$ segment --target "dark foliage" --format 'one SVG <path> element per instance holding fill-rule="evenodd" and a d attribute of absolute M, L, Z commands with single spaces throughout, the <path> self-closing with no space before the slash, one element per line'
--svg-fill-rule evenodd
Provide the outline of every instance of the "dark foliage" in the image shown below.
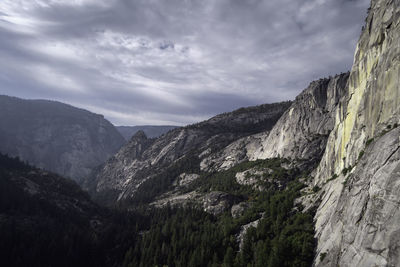
<path fill-rule="evenodd" d="M 243 216 L 233 219 L 228 212 L 216 218 L 196 208 L 177 209 L 167 208 L 159 210 L 153 219 L 149 230 L 145 231 L 137 243 L 128 250 L 125 256 L 124 266 L 289 266 L 310 266 L 313 259 L 315 243 L 314 239 L 313 216 L 310 212 L 302 213 L 300 207 L 294 207 L 294 199 L 300 196 L 300 189 L 304 186 L 295 179 L 300 173 L 299 169 L 286 170 L 280 166 L 284 161 L 280 159 L 269 160 L 243 163 L 227 171 L 203 176 L 193 187 L 200 188 L 206 192 L 210 190 L 219 190 L 238 196 L 253 203 Z M 261 192 L 254 190 L 250 187 L 237 184 L 234 177 L 235 173 L 251 168 L 268 168 L 273 170 L 271 178 L 281 181 L 285 186 L 280 188 L 270 183 L 265 184 L 265 190 Z M 260 218 L 262 216 L 258 229 L 251 228 L 246 236 L 243 250 L 239 252 L 236 236 L 240 229 L 240 226 Z"/>
<path fill-rule="evenodd" d="M 197 184 L 193 185 L 204 191 L 219 190 L 237 196 L 251 204 L 242 216 L 233 219 L 229 213 L 215 217 L 196 207 L 151 209 L 146 203 L 169 188 L 173 180 L 182 169 L 198 171 L 198 159 L 194 156 L 183 159 L 161 176 L 140 188 L 135 211 L 119 210 L 112 211 L 99 207 L 73 182 L 31 167 L 15 159 L 0 155 L 0 254 L 3 266 L 181 266 L 309 266 L 313 258 L 314 246 L 312 213 L 301 213 L 301 207 L 294 207 L 294 199 L 299 196 L 303 185 L 296 181 L 301 172 L 296 169 L 287 170 L 281 167 L 283 160 L 276 159 L 243 163 L 227 171 L 213 174 L 204 174 Z M 270 181 L 263 184 L 265 189 L 261 191 L 237 184 L 235 180 L 235 173 L 249 168 L 270 169 Z M 242 251 L 238 252 L 239 248 L 236 236 L 241 226 L 260 218 L 259 227 L 248 230 Z M 281 186 L 277 186 L 274 180 L 278 181 Z M 168 180 L 161 183 L 162 177 Z"/>
<path fill-rule="evenodd" d="M 60 177 L 31 167 L 15 159 L 0 154 L 0 256 L 2 266 L 110 266 L 119 265 L 127 248 L 133 245 L 136 238 L 137 229 L 148 224 L 144 216 L 102 209 L 91 202 L 89 196 L 79 188 L 75 182 Z"/>

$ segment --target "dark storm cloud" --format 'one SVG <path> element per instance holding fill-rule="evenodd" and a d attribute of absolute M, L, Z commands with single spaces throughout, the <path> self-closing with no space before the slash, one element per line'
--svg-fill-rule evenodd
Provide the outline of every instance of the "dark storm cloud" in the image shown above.
<path fill-rule="evenodd" d="M 116 124 L 186 124 L 201 120 L 213 115 L 243 106 L 293 99 L 311 80 L 345 71 L 351 67 L 356 41 L 359 35 L 369 0 L 247 0 L 196 1 L 192 0 L 112 0 L 108 1 L 88 0 L 1 0 L 0 8 L 0 93 L 29 98 L 43 98 L 59 100 L 103 114 Z"/>

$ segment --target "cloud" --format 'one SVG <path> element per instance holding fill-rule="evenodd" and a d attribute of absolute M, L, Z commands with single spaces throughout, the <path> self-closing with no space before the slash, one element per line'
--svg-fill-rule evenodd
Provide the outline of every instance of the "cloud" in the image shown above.
<path fill-rule="evenodd" d="M 350 70 L 356 43 L 361 30 L 369 0 L 271 0 L 267 1 L 255 0 L 243 1 L 237 0 L 205 1 L 189 0 L 114 0 L 106 1 L 84 0 L 1 0 L 0 8 L 0 93 L 29 98 L 44 98 L 62 101 L 103 114 L 115 124 L 175 124 L 182 125 L 205 119 L 218 113 L 232 110 L 239 107 L 292 99 L 312 80 Z"/>

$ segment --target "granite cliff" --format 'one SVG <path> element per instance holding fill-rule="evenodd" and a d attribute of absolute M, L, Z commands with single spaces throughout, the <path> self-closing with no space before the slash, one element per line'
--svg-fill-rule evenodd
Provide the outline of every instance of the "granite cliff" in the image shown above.
<path fill-rule="evenodd" d="M 314 263 L 319 266 L 397 266 L 400 261 L 399 243 L 400 239 L 400 215 L 398 209 L 400 200 L 399 187 L 400 169 L 399 150 L 400 96 L 400 0 L 373 0 L 357 47 L 346 93 L 337 110 L 335 126 L 329 137 L 324 155 L 314 175 L 313 184 L 322 188 L 318 196 L 320 200 L 316 217 L 316 235 L 318 239 L 317 256 Z"/>
<path fill-rule="evenodd" d="M 334 77 L 326 78 L 311 82 L 309 86 L 297 97 L 270 131 L 263 132 L 240 139 L 232 143 L 224 149 L 213 154 L 203 160 L 201 164 L 201 170 L 224 170 L 244 161 L 280 157 L 296 160 L 300 159 L 312 164 L 316 164 L 320 159 L 325 149 L 326 143 L 329 135 L 334 126 L 335 118 L 335 114 L 340 98 L 345 94 L 349 73 L 343 73 Z"/>

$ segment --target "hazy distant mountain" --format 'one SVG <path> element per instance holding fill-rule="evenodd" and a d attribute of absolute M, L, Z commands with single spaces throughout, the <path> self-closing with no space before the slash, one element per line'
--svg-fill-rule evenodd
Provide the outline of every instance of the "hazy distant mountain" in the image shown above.
<path fill-rule="evenodd" d="M 113 125 L 102 116 L 91 112 L 58 102 L 43 100 L 27 100 L 6 96 L 0 96 L 0 152 L 19 157 L 35 166 L 49 170 L 74 179 L 78 181 L 89 174 L 93 168 L 103 163 L 118 150 L 125 141 Z"/>
<path fill-rule="evenodd" d="M 129 141 L 134 134 L 141 130 L 145 133 L 148 138 L 154 138 L 158 137 L 167 132 L 180 126 L 172 126 L 166 125 L 160 126 L 146 125 L 142 125 L 140 126 L 116 126 L 117 129 L 126 140 Z"/>

